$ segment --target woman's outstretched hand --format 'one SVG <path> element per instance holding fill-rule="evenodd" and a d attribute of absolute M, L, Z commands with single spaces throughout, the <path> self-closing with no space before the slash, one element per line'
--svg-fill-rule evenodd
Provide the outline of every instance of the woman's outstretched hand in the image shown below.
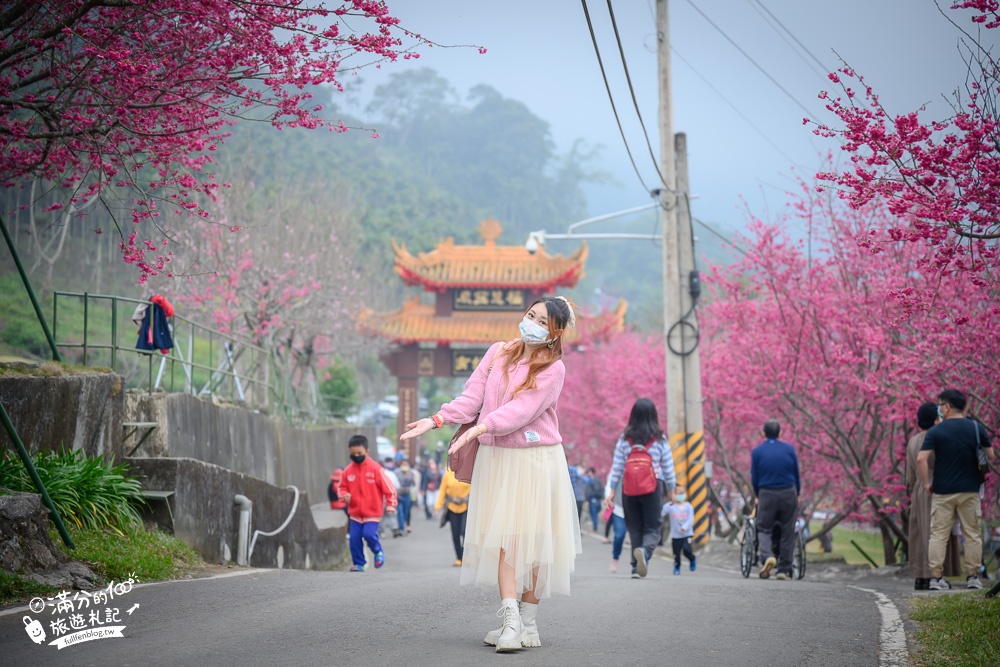
<path fill-rule="evenodd" d="M 449 447 L 448 454 L 451 455 L 459 450 L 474 439 L 485 433 L 486 429 L 483 425 L 478 425 L 468 430 Z"/>
<path fill-rule="evenodd" d="M 401 441 L 414 438 L 430 430 L 434 427 L 434 421 L 428 417 L 413 422 L 406 425 L 407 431 L 402 434 L 398 439 Z"/>

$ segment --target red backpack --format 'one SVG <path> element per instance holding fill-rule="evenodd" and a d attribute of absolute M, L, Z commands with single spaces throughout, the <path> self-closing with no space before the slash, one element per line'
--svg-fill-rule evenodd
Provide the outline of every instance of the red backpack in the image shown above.
<path fill-rule="evenodd" d="M 652 458 L 647 448 L 653 441 L 645 445 L 632 445 L 631 450 L 626 459 L 622 478 L 623 494 L 629 496 L 645 495 L 654 492 L 657 488 L 657 479 Z"/>

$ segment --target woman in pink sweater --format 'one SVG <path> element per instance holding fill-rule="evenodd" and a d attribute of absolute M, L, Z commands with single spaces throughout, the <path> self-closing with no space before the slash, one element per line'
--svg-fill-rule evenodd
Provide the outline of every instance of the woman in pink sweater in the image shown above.
<path fill-rule="evenodd" d="M 502 652 L 540 645 L 536 619 L 539 599 L 555 593 L 568 595 L 576 554 L 582 552 L 579 522 L 555 410 L 566 373 L 562 358 L 562 333 L 576 323 L 573 308 L 564 297 L 541 297 L 528 308 L 519 326 L 521 339 L 492 345 L 470 378 L 460 396 L 443 406 L 436 415 L 409 424 L 401 439 L 413 438 L 445 423 L 462 424 L 476 420 L 478 424 L 452 445 L 450 454 L 478 437 L 480 444 L 472 477 L 460 583 L 500 589 L 502 627 L 487 634 L 484 641 Z"/>

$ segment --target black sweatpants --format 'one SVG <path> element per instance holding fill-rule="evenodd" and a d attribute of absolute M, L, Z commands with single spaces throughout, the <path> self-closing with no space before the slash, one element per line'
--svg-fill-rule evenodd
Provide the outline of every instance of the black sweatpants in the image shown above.
<path fill-rule="evenodd" d="M 679 569 L 681 562 L 681 553 L 687 558 L 689 562 L 693 562 L 695 559 L 691 545 L 691 537 L 682 537 L 680 538 L 671 538 L 672 547 L 674 558 L 674 567 Z"/>
<path fill-rule="evenodd" d="M 467 511 L 459 513 L 452 512 L 451 510 L 447 510 L 449 515 L 448 520 L 451 525 L 453 543 L 457 559 L 462 561 L 464 550 L 464 536 L 467 518 Z"/>
<path fill-rule="evenodd" d="M 633 551 L 631 562 L 633 568 L 637 562 L 634 555 L 634 549 L 640 547 L 644 549 L 647 561 L 650 560 L 661 538 L 663 520 L 661 514 L 663 502 L 663 482 L 659 481 L 656 490 L 648 494 L 636 496 L 622 495 L 625 520 Z"/>
<path fill-rule="evenodd" d="M 757 519 L 759 552 L 762 561 L 775 554 L 772 536 L 772 531 L 776 525 L 780 526 L 780 546 L 777 554 L 778 558 L 777 571 L 790 574 L 792 570 L 792 561 L 795 537 L 794 525 L 798 512 L 798 498 L 796 488 L 794 486 L 778 489 L 760 488 Z"/>

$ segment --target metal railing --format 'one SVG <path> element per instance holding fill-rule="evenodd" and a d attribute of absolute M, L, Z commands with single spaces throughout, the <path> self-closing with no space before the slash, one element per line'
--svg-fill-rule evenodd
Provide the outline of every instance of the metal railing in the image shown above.
<path fill-rule="evenodd" d="M 324 421 L 329 418 L 318 406 L 315 389 L 308 391 L 305 405 L 298 396 L 299 390 L 282 379 L 272 353 L 246 339 L 215 330 L 176 314 L 170 319 L 174 347 L 165 354 L 152 350 L 137 349 L 138 329 L 131 319 L 136 307 L 144 304 L 149 308 L 154 307 L 150 301 L 110 295 L 57 291 L 53 293 L 53 337 L 58 348 L 78 351 L 76 360 L 86 366 L 107 366 L 124 377 L 127 387 L 187 393 L 200 397 L 208 395 L 287 417 L 296 421 Z"/>

